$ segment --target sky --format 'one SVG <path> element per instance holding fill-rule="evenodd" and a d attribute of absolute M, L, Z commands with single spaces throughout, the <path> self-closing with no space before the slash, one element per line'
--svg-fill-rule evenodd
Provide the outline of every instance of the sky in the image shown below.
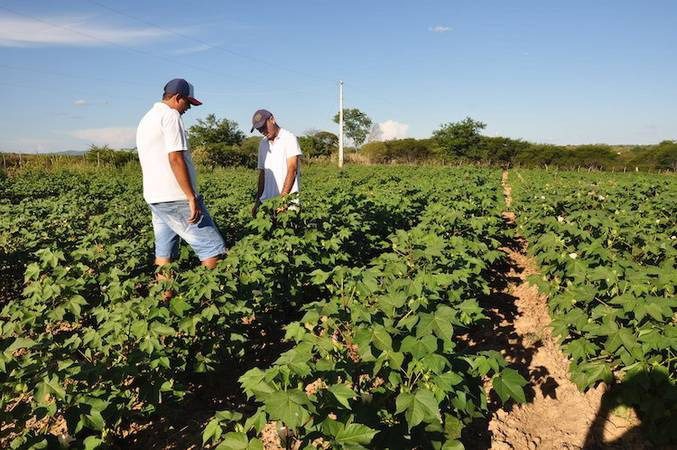
<path fill-rule="evenodd" d="M 344 80 L 344 107 L 359 107 L 379 126 L 372 135 L 383 138 L 428 137 L 443 124 L 470 117 L 488 124 L 483 133 L 554 144 L 650 144 L 677 137 L 677 0 L 520 1 L 491 0 L 347 1 L 224 1 L 0 0 L 0 88 L 3 93 L 0 114 L 0 151 L 43 152 L 87 149 L 91 144 L 132 148 L 136 126 L 145 112 L 161 98 L 163 85 L 172 78 L 183 77 L 195 86 L 195 96 L 205 103 L 183 115 L 187 127 L 210 114 L 234 120 L 248 135 L 253 111 L 263 107 L 273 112 L 279 124 L 300 136 L 310 130 L 339 131 L 332 118 L 338 110 L 338 80 Z"/>

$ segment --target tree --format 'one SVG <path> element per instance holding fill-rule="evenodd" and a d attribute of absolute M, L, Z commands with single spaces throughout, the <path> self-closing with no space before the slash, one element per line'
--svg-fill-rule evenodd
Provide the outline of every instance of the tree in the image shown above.
<path fill-rule="evenodd" d="M 308 157 L 328 156 L 329 155 L 338 148 L 338 137 L 334 134 L 330 132 L 324 131 L 311 130 L 304 136 L 299 137 L 299 141 L 303 154 Z"/>
<path fill-rule="evenodd" d="M 350 139 L 351 139 L 356 146 L 360 146 L 365 141 L 373 123 L 371 119 L 363 112 L 356 108 L 350 108 L 348 109 L 344 108 L 343 113 L 345 135 Z M 339 113 L 337 113 L 333 119 L 335 123 L 339 123 Z"/>
<path fill-rule="evenodd" d="M 509 165 L 521 151 L 525 150 L 530 144 L 521 140 L 517 140 L 499 136 L 492 137 L 482 136 L 477 154 L 477 159 L 485 160 L 490 163 L 499 163 L 505 165 Z"/>
<path fill-rule="evenodd" d="M 478 132 L 485 128 L 487 124 L 474 120 L 467 116 L 463 121 L 451 123 L 442 124 L 438 130 L 434 131 L 433 137 L 441 148 L 449 155 L 455 157 L 468 157 L 474 149 L 478 147 L 481 141 L 481 136 Z"/>
<path fill-rule="evenodd" d="M 204 120 L 198 119 L 196 124 L 190 127 L 189 132 L 189 139 L 192 147 L 203 146 L 209 144 L 239 145 L 244 139 L 245 135 L 238 127 L 237 123 L 226 118 L 218 120 L 214 114 L 209 114 Z"/>
<path fill-rule="evenodd" d="M 107 145 L 99 146 L 91 144 L 84 156 L 87 161 L 98 164 L 112 165 L 116 167 L 120 167 L 130 162 L 138 160 L 137 152 L 135 150 L 123 149 L 115 150 Z"/>

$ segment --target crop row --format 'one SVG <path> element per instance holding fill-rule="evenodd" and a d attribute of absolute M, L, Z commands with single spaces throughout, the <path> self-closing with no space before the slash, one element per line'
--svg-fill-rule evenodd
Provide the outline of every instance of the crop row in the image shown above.
<path fill-rule="evenodd" d="M 675 296 L 677 281 L 677 182 L 673 177 L 612 175 L 519 171 L 510 174 L 519 226 L 542 270 L 544 276 L 531 278 L 549 297 L 553 329 L 562 340 L 564 352 L 569 356 L 571 376 L 582 390 L 601 382 L 620 383 L 621 401 L 638 407 L 650 423 L 664 428 L 664 419 L 675 416 L 677 372 L 677 300 Z M 651 434 L 677 437 L 674 426 Z"/>
<path fill-rule="evenodd" d="M 253 342 L 250 323 L 256 316 L 278 317 L 277 311 L 291 311 L 327 293 L 313 281 L 318 271 L 329 272 L 342 265 L 361 266 L 387 249 L 385 239 L 397 230 L 406 230 L 419 223 L 430 205 L 451 201 L 494 205 L 493 201 L 474 197 L 467 187 L 484 183 L 489 173 L 475 175 L 465 171 L 396 169 L 373 171 L 360 170 L 331 176 L 320 167 L 306 176 L 301 211 L 275 215 L 275 204 L 269 204 L 253 221 L 248 215 L 254 177 L 243 171 L 220 171 L 202 180 L 202 190 L 227 240 L 233 244 L 217 270 L 192 269 L 190 252 L 184 247 L 170 282 L 155 283 L 152 268 L 152 233 L 147 208 L 141 201 L 138 174 L 24 174 L 3 182 L 2 260 L 13 270 L 23 272 L 23 293 L 0 309 L 0 409 L 4 423 L 11 423 L 15 448 L 55 441 L 54 429 L 90 449 L 115 438 L 121 426 L 149 416 L 161 405 L 181 400 L 189 391 L 191 373 L 215 371 L 225 362 L 249 358 L 259 350 Z M 164 299 L 163 291 L 172 289 L 178 294 L 169 301 Z M 49 175 L 55 185 L 39 182 Z"/>
<path fill-rule="evenodd" d="M 459 337 L 470 327 L 480 326 L 485 317 L 476 299 L 490 292 L 486 277 L 491 266 L 506 255 L 498 249 L 507 232 L 500 216 L 502 200 L 499 196 L 498 173 L 492 173 L 490 177 L 478 177 L 478 184 L 465 184 L 466 197 L 442 196 L 422 213 L 420 223 L 409 231 L 400 230 L 390 237 L 389 250 L 364 265 L 348 265 L 313 272 L 313 283 L 322 289 L 318 299 L 304 307 L 304 317 L 286 327 L 286 338 L 295 344 L 268 368 L 253 368 L 240 378 L 242 389 L 260 405 L 254 413 L 245 416 L 237 411 L 219 411 L 204 430 L 203 440 L 224 449 L 262 449 L 264 439 L 275 447 L 316 449 L 415 448 L 460 449 L 462 429 L 473 419 L 487 415 L 487 401 L 482 381 L 488 376 L 501 400 L 525 401 L 522 386 L 527 382 L 514 370 L 507 367 L 502 355 L 491 351 L 478 351 L 463 345 Z M 437 180 L 442 187 L 450 180 Z"/>

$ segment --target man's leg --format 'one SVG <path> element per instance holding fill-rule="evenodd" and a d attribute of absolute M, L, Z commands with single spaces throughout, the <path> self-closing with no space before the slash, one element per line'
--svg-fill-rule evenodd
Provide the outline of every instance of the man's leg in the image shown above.
<path fill-rule="evenodd" d="M 203 260 L 201 262 L 202 265 L 209 269 L 214 269 L 220 260 L 220 257 L 211 257 Z"/>
<path fill-rule="evenodd" d="M 171 264 L 172 260 L 169 258 L 161 258 L 155 257 L 155 265 L 159 268 L 163 266 Z M 162 271 L 156 271 L 156 279 L 158 282 L 167 281 L 171 280 L 171 276 L 161 272 Z M 168 290 L 163 291 L 163 300 L 171 300 L 174 296 L 174 291 L 170 289 L 166 289 Z"/>
<path fill-rule="evenodd" d="M 155 243 L 155 259 L 154 263 L 157 270 L 162 266 L 169 265 L 178 255 L 179 237 L 163 219 L 163 208 L 162 204 L 150 205 L 152 214 L 152 222 L 154 231 Z M 156 273 L 156 280 L 159 282 L 171 280 L 170 276 L 158 270 Z M 169 300 L 174 296 L 174 292 L 170 290 L 165 290 L 163 294 L 164 300 Z"/>
<path fill-rule="evenodd" d="M 202 215 L 197 223 L 189 225 L 181 235 L 181 236 L 193 249 L 200 259 L 203 266 L 213 270 L 217 265 L 225 251 L 225 243 L 220 233 L 212 219 L 201 197 L 199 198 Z"/>
<path fill-rule="evenodd" d="M 200 259 L 203 266 L 211 269 L 215 268 L 225 251 L 225 243 L 209 214 L 206 207 L 200 197 L 200 206 L 202 214 L 198 222 L 194 224 L 188 223 L 189 211 L 188 202 L 180 201 L 154 205 L 154 228 L 156 232 L 156 264 L 169 263 L 178 256 L 178 249 L 179 237 L 186 241 L 192 248 Z"/>

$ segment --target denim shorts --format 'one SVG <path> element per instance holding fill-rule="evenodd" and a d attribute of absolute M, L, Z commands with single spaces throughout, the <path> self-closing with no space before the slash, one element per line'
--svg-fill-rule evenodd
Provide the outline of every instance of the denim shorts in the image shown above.
<path fill-rule="evenodd" d="M 152 221 L 155 238 L 155 257 L 160 258 L 168 258 L 174 260 L 178 258 L 180 237 L 191 246 L 201 261 L 224 254 L 225 250 L 225 242 L 209 214 L 201 196 L 198 199 L 202 213 L 197 223 L 192 224 L 187 221 L 190 216 L 190 208 L 187 200 L 149 204 L 152 214 Z"/>

